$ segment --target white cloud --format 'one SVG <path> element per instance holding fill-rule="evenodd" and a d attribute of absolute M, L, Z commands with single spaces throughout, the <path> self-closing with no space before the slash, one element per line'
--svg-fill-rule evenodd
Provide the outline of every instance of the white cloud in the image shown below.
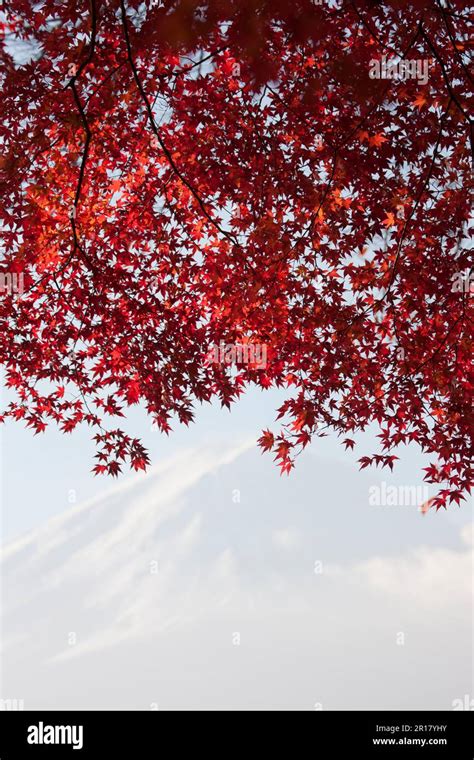
<path fill-rule="evenodd" d="M 466 549 L 459 551 L 421 547 L 407 555 L 396 557 L 375 557 L 355 567 L 353 571 L 359 580 L 380 593 L 397 597 L 406 602 L 410 600 L 421 608 L 429 607 L 442 609 L 446 607 L 472 605 L 473 591 L 473 552 L 469 545 Z"/>

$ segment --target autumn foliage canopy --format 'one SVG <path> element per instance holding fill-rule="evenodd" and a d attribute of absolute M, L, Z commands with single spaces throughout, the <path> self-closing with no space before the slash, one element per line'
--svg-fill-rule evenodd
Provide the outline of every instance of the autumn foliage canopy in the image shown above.
<path fill-rule="evenodd" d="M 1 232 L 0 355 L 8 388 L 1 419 L 15 418 L 39 433 L 52 422 L 68 433 L 81 423 L 91 426 L 98 446 L 96 473 L 118 474 L 124 462 L 143 470 L 149 459 L 140 441 L 122 432 L 117 421 L 131 404 L 142 404 L 162 431 L 168 432 L 174 421 L 190 423 L 196 403 L 218 399 L 228 407 L 251 385 L 288 388 L 276 430 L 263 432 L 259 443 L 274 454 L 285 473 L 312 438 L 332 431 L 351 449 L 359 432 L 376 423 L 379 429 L 380 450 L 364 454 L 359 463 L 393 467 L 398 445 L 414 443 L 430 456 L 425 480 L 438 485 L 434 507 L 460 501 L 472 485 L 473 308 L 469 217 L 473 136 L 469 112 L 474 85 L 468 57 L 468 6 L 456 0 L 396 0 L 388 2 L 316 0 L 10 0 L 0 9 L 2 114 L 0 141 Z M 265 345 L 266 364 L 208 361 L 210 349 L 220 345 Z"/>

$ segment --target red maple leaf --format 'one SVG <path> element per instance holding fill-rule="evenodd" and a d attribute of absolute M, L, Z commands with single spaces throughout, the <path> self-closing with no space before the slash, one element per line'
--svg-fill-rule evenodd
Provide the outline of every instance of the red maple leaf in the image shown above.
<path fill-rule="evenodd" d="M 333 432 L 352 450 L 354 432 L 378 425 L 382 452 L 360 458 L 360 466 L 394 467 L 396 447 L 414 443 L 436 460 L 426 470 L 426 482 L 444 483 L 432 506 L 460 503 L 473 481 L 472 256 L 467 238 L 470 209 L 470 126 L 467 103 L 472 89 L 461 54 L 469 39 L 464 14 L 449 14 L 449 35 L 444 12 L 426 12 L 426 3 L 415 3 L 409 15 L 400 13 L 399 4 L 369 4 L 356 12 L 349 2 L 336 13 L 305 0 L 276 4 L 253 0 L 251 28 L 243 22 L 240 4 L 209 0 L 202 6 L 165 0 L 161 9 L 128 0 L 79 6 L 45 0 L 40 5 L 25 2 L 5 11 L 2 26 L 7 35 L 35 39 L 41 53 L 24 65 L 12 65 L 13 49 L 3 58 L 0 157 L 2 256 L 0 267 L 0 354 L 11 401 L 1 410 L 0 419 L 23 420 L 36 434 L 52 423 L 68 433 L 84 422 L 93 429 L 99 457 L 93 472 L 117 476 L 124 461 L 137 471 L 146 468 L 149 458 L 139 442 L 107 424 L 128 405 L 141 404 L 162 432 L 169 433 L 172 420 L 189 425 L 196 404 L 216 400 L 230 409 L 247 387 L 288 389 L 279 413 L 280 432 L 265 431 L 258 442 L 287 474 L 313 437 Z M 397 81 L 373 75 L 374 29 L 379 47 L 410 50 L 410 59 L 430 62 L 427 82 L 416 73 Z M 156 116 L 158 99 L 167 119 Z"/>

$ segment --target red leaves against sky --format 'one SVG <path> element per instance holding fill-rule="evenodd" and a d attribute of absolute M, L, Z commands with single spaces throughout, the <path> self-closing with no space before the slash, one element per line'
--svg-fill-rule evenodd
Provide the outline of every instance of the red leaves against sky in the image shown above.
<path fill-rule="evenodd" d="M 378 423 L 381 451 L 361 458 L 360 465 L 393 466 L 399 444 L 417 443 L 434 461 L 426 470 L 427 482 L 443 484 L 432 506 L 459 501 L 472 482 L 472 256 L 469 249 L 470 128 L 468 95 L 474 90 L 466 56 L 468 8 L 459 2 L 416 1 L 335 3 L 193 0 L 140 3 L 122 0 L 88 3 L 14 0 L 1 11 L 3 116 L 0 146 L 3 245 L 0 275 L 23 273 L 23 293 L 3 291 L 0 298 L 0 355 L 6 366 L 6 383 L 16 394 L 3 413 L 40 432 L 53 420 L 66 434 L 83 422 L 96 430 L 98 473 L 119 474 L 123 462 L 144 470 L 149 458 L 139 441 L 108 425 L 111 417 L 125 415 L 127 406 L 142 403 L 161 430 L 168 433 L 173 420 L 190 423 L 194 403 L 218 399 L 227 407 L 250 385 L 288 387 L 288 397 L 279 412 L 281 430 L 263 432 L 259 445 L 273 452 L 284 473 L 291 471 L 296 455 L 316 436 L 335 430 L 346 449 L 353 449 L 357 432 Z M 266 345 L 266 368 L 205 361 L 211 347 L 221 343 Z M 399 56 L 429 66 L 429 78 L 371 78 L 371 61 Z"/>

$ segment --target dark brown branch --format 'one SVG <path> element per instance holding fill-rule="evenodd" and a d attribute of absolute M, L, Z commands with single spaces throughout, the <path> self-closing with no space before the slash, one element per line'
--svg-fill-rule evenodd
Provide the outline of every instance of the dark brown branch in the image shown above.
<path fill-rule="evenodd" d="M 449 39 L 450 39 L 453 50 L 460 63 L 460 64 L 464 71 L 467 78 L 471 84 L 474 84 L 474 79 L 467 68 L 457 47 L 456 40 L 450 26 L 451 22 L 445 8 L 444 8 L 438 3 L 440 10 L 442 14 L 445 25 Z"/>
<path fill-rule="evenodd" d="M 470 135 L 471 151 L 474 161 L 474 123 L 468 115 L 453 89 L 443 61 L 436 47 L 423 28 L 422 35 L 428 45 L 439 65 L 449 94 L 459 111 L 461 113 L 468 123 L 470 128 Z"/>
<path fill-rule="evenodd" d="M 94 54 L 97 30 L 97 15 L 96 11 L 95 0 L 90 0 L 91 8 L 91 37 L 89 51 L 87 58 L 80 64 L 76 72 L 69 82 L 67 86 L 71 87 L 76 105 L 79 112 L 86 136 L 77 185 L 73 205 L 73 210 L 71 216 L 71 225 L 73 233 L 74 243 L 74 251 L 78 250 L 90 269 L 96 272 L 97 268 L 90 259 L 80 244 L 78 237 L 76 223 L 76 211 L 79 204 L 89 152 L 92 135 L 85 111 L 80 99 L 77 89 L 76 82 L 78 78 L 92 59 Z"/>
<path fill-rule="evenodd" d="M 126 11 L 124 0 L 120 0 L 122 24 L 123 26 L 128 58 L 135 82 L 145 106 L 151 128 L 173 171 L 180 180 L 188 189 L 198 204 L 203 214 L 206 218 L 218 231 L 222 235 L 234 245 L 239 245 L 238 241 L 232 235 L 222 228 L 220 224 L 213 218 L 193 184 L 185 177 L 176 164 L 171 153 L 165 143 L 156 124 L 151 106 L 140 79 L 133 56 L 128 27 Z"/>

